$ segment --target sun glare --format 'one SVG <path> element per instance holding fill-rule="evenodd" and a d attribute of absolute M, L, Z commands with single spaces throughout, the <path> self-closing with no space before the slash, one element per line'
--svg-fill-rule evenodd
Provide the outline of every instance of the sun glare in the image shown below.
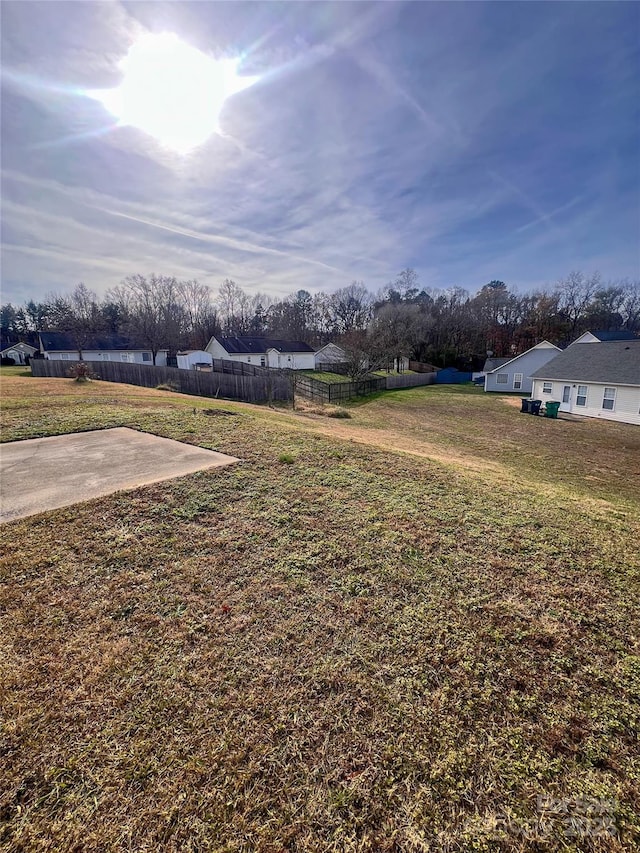
<path fill-rule="evenodd" d="M 103 104 L 108 111 L 118 119 L 119 124 L 137 127 L 157 139 L 162 145 L 184 153 L 200 145 L 219 129 L 219 117 L 226 99 L 251 85 L 258 78 L 237 75 L 239 60 L 223 59 L 217 60 L 190 46 L 173 34 L 147 34 L 133 44 L 120 65 L 123 75 L 122 83 L 117 88 L 87 93 Z"/>

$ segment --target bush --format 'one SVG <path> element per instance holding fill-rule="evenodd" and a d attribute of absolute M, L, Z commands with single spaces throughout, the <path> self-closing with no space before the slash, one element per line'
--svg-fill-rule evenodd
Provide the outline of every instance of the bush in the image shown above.
<path fill-rule="evenodd" d="M 0 361 L 1 366 L 14 366 L 15 364 L 15 359 L 7 356 L 8 357 L 2 357 Z"/>
<path fill-rule="evenodd" d="M 69 367 L 68 372 L 69 376 L 77 382 L 85 382 L 90 381 L 93 379 L 98 379 L 97 374 L 93 373 L 88 364 L 84 362 L 79 362 Z"/>
<path fill-rule="evenodd" d="M 278 458 L 280 462 L 288 464 L 292 464 L 294 461 L 294 457 L 292 454 L 288 453 L 282 453 Z"/>
<path fill-rule="evenodd" d="M 159 390 L 175 392 L 179 391 L 179 387 L 176 384 L 169 382 L 165 383 L 162 383 L 154 387 L 157 390 Z"/>
<path fill-rule="evenodd" d="M 353 416 L 345 409 L 341 408 L 337 408 L 337 409 L 327 412 L 327 416 L 331 418 L 345 419 L 349 419 Z"/>

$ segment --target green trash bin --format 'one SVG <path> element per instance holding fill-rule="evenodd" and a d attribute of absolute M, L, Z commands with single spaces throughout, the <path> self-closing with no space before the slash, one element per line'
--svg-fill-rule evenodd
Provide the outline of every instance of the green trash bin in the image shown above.
<path fill-rule="evenodd" d="M 542 402 L 541 400 L 530 400 L 529 405 L 529 413 L 533 415 L 539 415 Z"/>
<path fill-rule="evenodd" d="M 557 419 L 560 402 L 552 401 L 547 401 L 545 408 L 545 412 L 544 417 L 550 418 Z"/>

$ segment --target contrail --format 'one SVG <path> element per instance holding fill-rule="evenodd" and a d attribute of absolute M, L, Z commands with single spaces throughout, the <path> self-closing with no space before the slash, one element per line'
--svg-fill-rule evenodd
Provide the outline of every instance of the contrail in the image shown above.
<path fill-rule="evenodd" d="M 345 271 L 319 261 L 292 254 L 279 250 L 265 247 L 217 235 L 210 235 L 192 231 L 112 210 L 108 208 L 96 207 L 96 209 L 108 214 L 133 221 L 193 239 L 222 245 L 239 251 L 257 254 L 266 254 L 290 259 L 316 266 L 345 275 Z"/>

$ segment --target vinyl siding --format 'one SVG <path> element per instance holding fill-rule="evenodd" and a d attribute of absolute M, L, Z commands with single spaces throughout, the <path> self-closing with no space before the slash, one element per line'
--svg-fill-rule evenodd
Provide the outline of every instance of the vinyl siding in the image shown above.
<path fill-rule="evenodd" d="M 640 386 L 625 386 L 621 385 L 578 382 L 569 381 L 563 382 L 555 380 L 551 382 L 552 389 L 550 395 L 542 391 L 544 380 L 535 379 L 533 385 L 532 397 L 544 401 L 554 400 L 558 401 L 562 400 L 563 386 L 570 385 L 572 389 L 572 400 L 568 411 L 573 414 L 640 425 Z M 613 411 L 603 409 L 602 404 L 605 387 L 616 387 L 616 397 Z M 586 406 L 576 406 L 576 400 L 578 385 L 587 385 L 587 395 Z"/>
<path fill-rule="evenodd" d="M 85 361 L 109 361 L 118 362 L 122 361 L 121 355 L 129 355 L 129 363 L 153 364 L 151 350 L 146 350 L 151 357 L 147 362 L 143 358 L 143 351 L 124 351 L 116 350 L 106 351 L 82 350 L 82 359 Z M 46 357 L 53 360 L 59 360 L 78 361 L 78 352 L 50 351 L 46 353 Z M 166 352 L 158 352 L 156 358 L 156 366 L 166 366 Z"/>
<path fill-rule="evenodd" d="M 542 347 L 533 349 L 523 354 L 507 364 L 486 375 L 485 384 L 485 392 L 515 393 L 522 397 L 529 396 L 532 390 L 532 383 L 531 374 L 558 355 L 558 350 L 554 347 Z M 522 374 L 522 388 L 514 388 L 514 379 L 516 374 Z M 497 376 L 505 373 L 507 377 L 506 384 L 497 383 Z"/>
<path fill-rule="evenodd" d="M 208 352 L 201 350 L 197 350 L 184 354 L 177 354 L 177 366 L 181 369 L 195 369 L 195 365 L 206 363 L 210 365 L 212 364 L 212 355 Z"/>

